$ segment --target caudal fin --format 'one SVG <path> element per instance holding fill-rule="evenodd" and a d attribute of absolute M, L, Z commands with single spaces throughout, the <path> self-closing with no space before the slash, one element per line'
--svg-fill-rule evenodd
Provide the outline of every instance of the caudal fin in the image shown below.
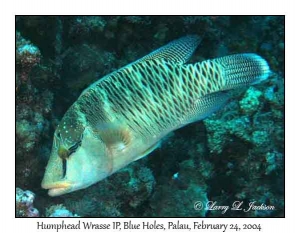
<path fill-rule="evenodd" d="M 267 79 L 271 73 L 267 61 L 258 55 L 254 54 L 237 54 L 215 59 L 215 61 L 222 65 L 224 74 L 225 81 L 225 85 L 224 90 L 228 90 L 250 85 L 255 84 Z"/>

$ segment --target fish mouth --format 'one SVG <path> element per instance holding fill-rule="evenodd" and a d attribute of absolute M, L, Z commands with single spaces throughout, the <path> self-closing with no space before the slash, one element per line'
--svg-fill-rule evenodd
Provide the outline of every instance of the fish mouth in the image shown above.
<path fill-rule="evenodd" d="M 64 181 L 60 181 L 62 182 L 57 182 L 49 184 L 46 184 L 42 183 L 42 188 L 47 189 L 48 189 L 48 195 L 51 196 L 57 196 L 70 192 L 71 184 L 71 183 Z"/>

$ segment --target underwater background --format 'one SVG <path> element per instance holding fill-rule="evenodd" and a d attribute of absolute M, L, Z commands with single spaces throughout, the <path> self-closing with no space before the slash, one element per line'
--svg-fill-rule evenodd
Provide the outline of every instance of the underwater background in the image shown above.
<path fill-rule="evenodd" d="M 16 217 L 23 217 L 204 217 L 284 217 L 284 16 L 16 16 Z M 190 34 L 196 34 L 204 38 L 189 62 L 195 62 L 237 53 L 257 53 L 267 60 L 273 73 L 270 78 L 263 83 L 246 88 L 240 92 L 223 108 L 204 120 L 189 125 L 176 131 L 156 150 L 146 157 L 133 163 L 111 176 L 86 189 L 56 197 L 51 197 L 40 186 L 51 149 L 54 131 L 63 115 L 85 88 L 98 79 L 138 59 L 173 40 Z M 235 201 L 242 201 L 247 204 L 254 201 L 258 205 L 262 204 L 275 206 L 275 210 L 235 211 L 211 211 L 194 209 L 194 204 L 198 201 L 205 203 L 215 200 L 218 205 L 230 205 Z"/>

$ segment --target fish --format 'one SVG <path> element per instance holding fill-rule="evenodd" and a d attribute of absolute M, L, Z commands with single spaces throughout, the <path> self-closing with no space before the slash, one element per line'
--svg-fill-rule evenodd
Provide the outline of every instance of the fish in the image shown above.
<path fill-rule="evenodd" d="M 189 35 L 170 42 L 166 45 L 135 61 L 105 76 L 86 88 L 66 112 L 54 133 L 53 144 L 50 156 L 42 182 L 42 188 L 47 189 L 50 196 L 57 196 L 86 188 L 108 177 L 133 162 L 146 156 L 160 146 L 161 141 L 174 131 L 191 123 L 204 119 L 225 105 L 233 91 L 245 87 L 262 82 L 270 76 L 270 69 L 266 60 L 257 54 L 249 53 L 235 54 L 193 63 L 187 63 L 201 41 L 201 37 L 197 35 Z"/>

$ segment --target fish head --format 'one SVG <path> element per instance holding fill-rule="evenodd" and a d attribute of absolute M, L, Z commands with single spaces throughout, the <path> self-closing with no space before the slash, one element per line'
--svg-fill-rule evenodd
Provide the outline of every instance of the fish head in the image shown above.
<path fill-rule="evenodd" d="M 85 188 L 101 180 L 110 175 L 109 160 L 104 143 L 99 139 L 86 123 L 84 118 L 78 116 L 67 112 L 55 131 L 51 154 L 46 169 L 42 183 L 42 187 L 49 190 L 48 193 L 51 196 L 57 196 Z"/>

